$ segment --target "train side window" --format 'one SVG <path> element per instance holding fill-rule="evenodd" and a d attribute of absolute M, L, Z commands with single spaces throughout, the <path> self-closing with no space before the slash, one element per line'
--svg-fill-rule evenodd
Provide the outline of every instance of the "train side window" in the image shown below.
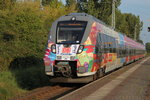
<path fill-rule="evenodd" d="M 111 48 L 111 53 L 114 53 L 114 44 L 113 37 L 110 37 L 110 42 L 111 46 L 110 50 Z"/>
<path fill-rule="evenodd" d="M 109 47 L 108 40 L 108 36 L 106 35 L 105 34 L 106 38 L 105 36 L 106 40 L 106 47 L 107 53 L 109 51 Z"/>
<path fill-rule="evenodd" d="M 113 37 L 109 36 L 109 42 L 108 40 L 109 48 L 109 52 L 112 53 L 113 53 L 112 42 Z"/>
<path fill-rule="evenodd" d="M 111 52 L 110 51 L 109 39 L 110 39 L 108 35 L 106 35 L 106 45 L 107 53 Z"/>
<path fill-rule="evenodd" d="M 101 37 L 101 43 L 102 51 L 104 54 L 105 49 L 105 45 L 104 34 L 102 32 Z"/>
<path fill-rule="evenodd" d="M 125 56 L 127 56 L 128 52 L 127 54 L 128 49 L 126 45 L 125 46 Z"/>
<path fill-rule="evenodd" d="M 121 58 L 123 55 L 123 49 L 121 45 Z"/>
<path fill-rule="evenodd" d="M 107 40 L 108 50 L 111 54 L 111 37 L 109 36 L 107 36 Z"/>
<path fill-rule="evenodd" d="M 102 40 L 102 36 L 101 38 L 102 33 L 98 33 L 97 42 L 97 44 L 96 44 L 99 50 L 98 51 L 99 53 L 103 53 L 103 47 Z"/>
<path fill-rule="evenodd" d="M 119 57 L 121 57 L 122 51 L 122 50 L 119 44 Z"/>
<path fill-rule="evenodd" d="M 124 57 L 124 48 L 122 48 L 122 57 Z"/>
<path fill-rule="evenodd" d="M 135 53 L 137 56 L 137 50 L 136 48 Z"/>
<path fill-rule="evenodd" d="M 116 53 L 117 49 L 117 43 L 115 37 L 113 40 L 113 52 Z"/>
<path fill-rule="evenodd" d="M 104 48 L 104 52 L 107 53 L 107 39 L 105 34 L 103 34 L 103 42 Z"/>
<path fill-rule="evenodd" d="M 132 55 L 132 49 L 130 49 L 130 55 Z"/>
<path fill-rule="evenodd" d="M 102 41 L 101 37 L 101 33 L 98 33 L 98 38 L 97 39 L 98 43 L 101 43 Z"/>

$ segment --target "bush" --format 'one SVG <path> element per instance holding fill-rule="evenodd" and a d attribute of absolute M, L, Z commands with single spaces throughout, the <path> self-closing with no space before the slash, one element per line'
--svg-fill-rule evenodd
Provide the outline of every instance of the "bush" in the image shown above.
<path fill-rule="evenodd" d="M 57 2 L 57 4 L 55 0 L 48 5 L 44 7 L 44 10 L 41 10 L 40 7 L 40 3 L 38 2 L 28 2 L 20 3 L 22 2 L 13 3 L 13 7 L 4 10 L 0 10 L 0 46 L 1 44 L 0 53 L 0 70 L 6 70 L 8 69 L 11 62 L 15 59 L 23 57 L 25 58 L 31 56 L 37 57 L 41 59 L 43 58 L 45 48 L 47 40 L 48 34 L 48 32 L 53 21 L 57 18 L 70 12 L 74 12 L 73 9 L 71 10 L 67 7 L 64 6 L 61 2 Z"/>
<path fill-rule="evenodd" d="M 37 67 L 39 68 L 35 67 L 29 67 L 31 68 L 26 68 L 17 70 L 13 70 L 12 72 L 15 76 L 16 80 L 18 84 L 21 88 L 29 90 L 40 87 L 48 85 L 50 85 L 49 78 L 45 75 L 44 68 L 45 67 Z"/>
<path fill-rule="evenodd" d="M 15 96 L 13 95 L 18 95 L 27 91 L 20 89 L 15 79 L 15 78 L 10 71 L 4 71 L 6 72 L 1 72 L 0 75 L 0 100 L 5 100 L 9 98 Z"/>
<path fill-rule="evenodd" d="M 40 10 L 40 3 L 38 2 L 15 2 L 17 3 L 8 2 L 6 2 L 11 0 L 4 0 L 5 4 L 1 3 L 4 1 L 0 1 L 0 54 L 0 100 L 7 99 L 15 95 L 25 92 L 24 90 L 20 89 L 20 87 L 26 89 L 32 89 L 50 84 L 44 72 L 44 68 L 43 64 L 42 59 L 44 55 L 46 44 L 48 36 L 48 32 L 53 21 L 57 18 L 61 16 L 76 11 L 73 9 L 74 8 L 70 9 L 69 8 L 64 6 L 61 2 L 54 2 L 57 0 L 53 0 L 49 5 L 45 6 L 44 5 L 44 10 Z"/>

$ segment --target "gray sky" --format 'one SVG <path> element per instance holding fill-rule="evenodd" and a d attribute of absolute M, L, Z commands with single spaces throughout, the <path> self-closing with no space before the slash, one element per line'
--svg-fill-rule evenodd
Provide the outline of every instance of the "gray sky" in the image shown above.
<path fill-rule="evenodd" d="M 150 0 L 121 0 L 121 4 L 119 8 L 120 9 L 122 13 L 130 13 L 140 16 L 140 18 L 143 22 L 144 23 L 143 28 L 142 32 L 141 30 L 141 36 L 140 34 L 141 41 L 142 39 L 144 43 L 149 42 L 150 42 L 150 32 L 147 31 L 147 27 L 150 26 Z M 65 1 L 66 0 L 62 0 L 64 4 Z"/>

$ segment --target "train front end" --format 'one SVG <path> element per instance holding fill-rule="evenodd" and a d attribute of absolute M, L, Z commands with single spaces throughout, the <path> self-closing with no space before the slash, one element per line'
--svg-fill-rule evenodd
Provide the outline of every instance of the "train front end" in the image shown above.
<path fill-rule="evenodd" d="M 89 18 L 82 15 L 70 14 L 72 15 L 63 16 L 61 17 L 53 23 L 50 33 L 44 59 L 45 66 L 45 70 L 46 74 L 53 77 L 52 80 L 54 82 L 67 82 L 71 83 L 71 82 L 75 83 L 79 82 L 82 83 L 83 79 L 81 79 L 81 77 L 87 80 L 87 76 L 91 76 L 96 72 L 92 69 L 93 63 L 94 50 L 94 46 L 93 42 L 88 39 L 91 31 L 92 22 Z M 90 82 L 91 79 L 92 78 L 88 77 Z"/>

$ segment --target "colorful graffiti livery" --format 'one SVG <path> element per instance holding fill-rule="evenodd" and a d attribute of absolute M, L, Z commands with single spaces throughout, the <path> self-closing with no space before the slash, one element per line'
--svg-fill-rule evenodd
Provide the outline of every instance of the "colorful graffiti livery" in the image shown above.
<path fill-rule="evenodd" d="M 71 82 L 75 83 L 79 82 L 82 83 L 86 83 L 94 80 L 102 76 L 106 73 L 127 64 L 135 61 L 145 56 L 145 46 L 137 42 L 122 34 L 115 31 L 109 27 L 105 25 L 101 21 L 90 15 L 83 13 L 71 13 L 71 14 L 64 16 L 61 17 L 52 24 L 52 26 L 49 37 L 47 48 L 45 52 L 44 60 L 45 66 L 45 70 L 46 74 L 52 76 L 52 81 L 55 82 Z"/>

